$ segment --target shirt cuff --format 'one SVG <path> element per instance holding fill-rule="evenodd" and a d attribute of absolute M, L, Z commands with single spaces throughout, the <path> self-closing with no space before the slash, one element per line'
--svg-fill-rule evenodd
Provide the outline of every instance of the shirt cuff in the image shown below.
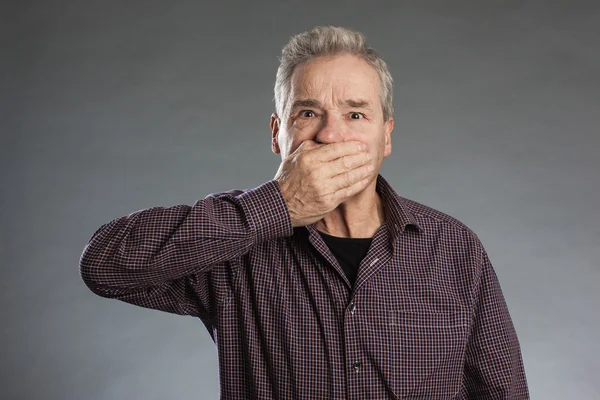
<path fill-rule="evenodd" d="M 275 180 L 271 180 L 257 187 L 246 191 L 238 197 L 250 224 L 257 236 L 257 241 L 264 241 L 272 238 L 293 236 L 293 230 L 291 218 L 278 184 Z"/>

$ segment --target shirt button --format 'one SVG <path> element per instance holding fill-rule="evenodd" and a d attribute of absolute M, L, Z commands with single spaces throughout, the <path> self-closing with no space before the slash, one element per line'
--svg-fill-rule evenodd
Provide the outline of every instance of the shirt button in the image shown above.
<path fill-rule="evenodd" d="M 353 368 L 358 372 L 361 368 L 362 365 L 361 362 L 358 361 L 353 364 Z"/>
<path fill-rule="evenodd" d="M 354 303 L 352 303 L 354 302 L 350 303 L 350 312 L 353 316 L 356 310 L 356 307 Z"/>

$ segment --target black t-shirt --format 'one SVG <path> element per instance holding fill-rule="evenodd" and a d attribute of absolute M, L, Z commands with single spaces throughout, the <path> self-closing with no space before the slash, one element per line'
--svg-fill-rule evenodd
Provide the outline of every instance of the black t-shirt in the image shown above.
<path fill-rule="evenodd" d="M 354 286 L 359 265 L 362 260 L 366 255 L 371 244 L 373 238 L 344 238 L 332 236 L 319 231 L 318 231 L 332 253 L 337 259 L 345 273 L 351 285 Z"/>

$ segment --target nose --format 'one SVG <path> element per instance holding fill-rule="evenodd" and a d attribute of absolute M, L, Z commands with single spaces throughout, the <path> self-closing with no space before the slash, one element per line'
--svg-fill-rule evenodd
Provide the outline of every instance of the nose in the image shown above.
<path fill-rule="evenodd" d="M 330 114 L 328 114 L 322 121 L 321 125 L 317 133 L 315 140 L 318 143 L 323 143 L 325 144 L 339 142 L 343 141 L 346 134 L 346 128 L 342 117 Z"/>

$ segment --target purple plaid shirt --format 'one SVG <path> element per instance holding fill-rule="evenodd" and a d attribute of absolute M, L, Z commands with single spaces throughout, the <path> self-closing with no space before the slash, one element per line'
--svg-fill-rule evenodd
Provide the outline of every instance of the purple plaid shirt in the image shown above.
<path fill-rule="evenodd" d="M 495 272 L 478 237 L 462 223 L 438 211 L 397 195 L 384 178 L 378 175 L 377 190 L 384 204 L 385 221 L 375 234 L 370 249 L 360 265 L 355 286 L 351 287 L 339 264 L 313 226 L 294 228 L 278 185 L 273 179 L 251 190 L 236 190 L 210 195 L 192 205 L 148 208 L 116 219 L 100 227 L 85 248 L 80 261 L 80 275 L 87 286 L 97 295 L 167 312 L 198 317 L 204 323 L 218 349 L 221 399 L 529 399 L 519 343 Z"/>

